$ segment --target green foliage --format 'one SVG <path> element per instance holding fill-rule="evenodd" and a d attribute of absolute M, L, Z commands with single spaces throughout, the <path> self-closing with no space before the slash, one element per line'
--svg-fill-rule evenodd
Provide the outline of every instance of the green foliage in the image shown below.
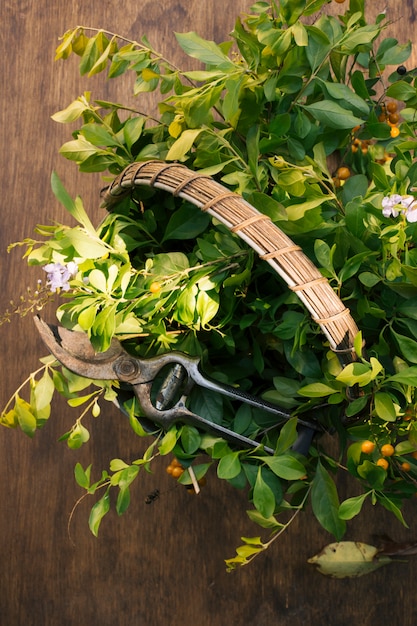
<path fill-rule="evenodd" d="M 148 92 L 160 91 L 158 118 L 122 104 L 93 99 L 88 91 L 51 117 L 60 124 L 80 123 L 59 152 L 83 172 L 106 172 L 106 181 L 131 163 L 152 159 L 182 162 L 191 169 L 211 175 L 266 214 L 307 253 L 349 309 L 361 331 L 355 341 L 356 363 L 340 363 L 301 304 L 265 263 L 255 261 L 253 252 L 242 240 L 188 202 L 154 189 L 136 189 L 131 197 L 120 201 L 96 228 L 90 220 L 79 197 L 72 199 L 54 172 L 51 188 L 77 225 L 37 226 L 38 240 L 23 240 L 29 265 L 77 263 L 56 315 L 62 325 L 85 332 L 98 352 L 106 350 L 115 335 L 137 356 L 150 357 L 172 349 L 201 357 L 203 371 L 221 381 L 263 397 L 293 412 L 286 424 L 262 410 L 238 406 L 208 390 L 192 391 L 188 402 L 192 412 L 260 441 L 276 452 L 232 450 L 226 442 L 184 424 L 163 432 L 155 427 L 153 443 L 142 458 L 129 463 L 116 459 L 96 483 L 91 484 L 91 467 L 75 466 L 76 481 L 90 495 L 105 490 L 91 511 L 90 528 L 95 535 L 110 506 L 110 489 L 117 489 L 116 510 L 120 515 L 129 507 L 131 484 L 156 455 L 177 454 L 189 469 L 202 450 L 217 464 L 217 477 L 247 490 L 253 507 L 248 517 L 272 534 L 270 539 L 246 538 L 227 568 L 245 565 L 271 545 L 310 498 L 314 515 L 322 526 L 340 541 L 348 520 L 359 514 L 366 499 L 388 508 L 402 523 L 401 503 L 415 492 L 417 464 L 412 454 L 417 448 L 416 406 L 417 370 L 417 201 L 416 132 L 417 84 L 413 71 L 400 76 L 394 67 L 407 61 L 412 46 L 382 35 L 388 26 L 382 16 L 368 24 L 363 0 L 352 0 L 339 18 L 326 14 L 328 0 L 257 2 L 246 16 L 237 18 L 230 42 L 218 44 L 193 32 L 176 34 L 179 47 L 196 62 L 196 69 L 183 71 L 153 49 L 145 37 L 139 42 L 99 30 L 77 27 L 65 33 L 55 55 L 58 60 L 77 55 L 82 76 L 101 74 L 111 79 L 131 75 L 132 91 L 142 103 Z M 29 399 L 23 399 L 20 387 L 1 415 L 1 422 L 33 436 L 49 417 L 55 389 L 81 412 L 71 430 L 61 437 L 74 450 L 87 442 L 91 434 L 82 420 L 100 415 L 99 398 L 112 401 L 120 394 L 117 384 L 80 378 L 50 361 L 28 379 Z M 293 451 L 299 432 L 298 419 L 307 417 L 340 437 L 340 457 L 329 457 L 319 436 L 304 455 Z M 340 504 L 333 473 L 347 470 L 365 490 Z M 123 404 L 134 433 L 149 437 L 138 402 L 132 397 Z M 395 454 L 380 466 L 381 447 L 390 442 Z M 362 439 L 376 443 L 372 453 L 361 452 Z M 398 107 L 399 121 L 390 121 L 388 104 Z M 212 461 L 195 466 L 200 480 Z M 190 485 L 192 473 L 187 469 L 180 481 Z"/>

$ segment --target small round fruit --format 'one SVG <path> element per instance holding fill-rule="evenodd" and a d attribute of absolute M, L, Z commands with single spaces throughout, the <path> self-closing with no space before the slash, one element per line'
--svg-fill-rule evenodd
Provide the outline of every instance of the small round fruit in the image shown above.
<path fill-rule="evenodd" d="M 415 459 L 417 459 L 417 451 L 414 451 L 411 456 Z"/>
<path fill-rule="evenodd" d="M 406 462 L 403 462 L 401 465 L 401 469 L 405 472 L 406 472 L 410 471 L 411 467 L 410 463 Z"/>
<path fill-rule="evenodd" d="M 393 455 L 395 451 L 393 446 L 390 444 L 386 444 L 381 447 L 381 453 L 383 457 L 388 457 Z"/>
<path fill-rule="evenodd" d="M 375 443 L 369 440 L 364 440 L 366 441 L 363 441 L 361 446 L 361 450 L 363 453 L 370 454 L 374 451 L 375 447 Z"/>
<path fill-rule="evenodd" d="M 348 167 L 343 166 L 339 168 L 338 168 L 336 176 L 341 180 L 347 180 L 350 176 L 351 175 L 350 171 Z"/>
<path fill-rule="evenodd" d="M 407 72 L 407 70 L 405 66 L 403 65 L 399 65 L 401 66 L 398 66 L 397 70 L 396 70 L 399 75 L 405 75 Z"/>
<path fill-rule="evenodd" d="M 182 467 L 176 466 L 172 468 L 171 474 L 174 478 L 178 478 L 179 477 L 183 474 L 184 470 Z"/>
<path fill-rule="evenodd" d="M 391 137 L 394 138 L 398 137 L 400 133 L 400 131 L 398 127 L 395 126 L 391 128 L 390 133 Z"/>
<path fill-rule="evenodd" d="M 396 112 L 398 107 L 396 102 L 392 101 L 393 102 L 389 102 L 386 106 L 387 111 L 390 113 L 394 113 Z"/>
<path fill-rule="evenodd" d="M 166 468 L 166 472 L 171 475 L 172 475 L 172 470 L 173 472 L 174 466 L 171 464 L 169 464 Z"/>
<path fill-rule="evenodd" d="M 149 288 L 150 292 L 154 294 L 158 293 L 161 289 L 161 285 L 159 282 L 155 281 L 153 282 L 152 282 Z"/>
<path fill-rule="evenodd" d="M 386 470 L 388 469 L 389 465 L 388 461 L 384 458 L 379 458 L 376 463 L 377 465 L 377 466 L 381 467 Z"/>
<path fill-rule="evenodd" d="M 341 4 L 345 2 L 345 0 L 335 0 L 335 2 Z"/>
<path fill-rule="evenodd" d="M 398 113 L 396 112 L 394 112 L 389 114 L 389 119 L 390 123 L 395 124 L 397 124 L 399 121 L 400 117 Z"/>

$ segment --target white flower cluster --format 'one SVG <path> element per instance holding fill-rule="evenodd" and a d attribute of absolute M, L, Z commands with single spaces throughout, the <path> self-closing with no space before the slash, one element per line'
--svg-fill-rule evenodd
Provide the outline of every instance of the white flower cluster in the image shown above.
<path fill-rule="evenodd" d="M 47 274 L 47 284 L 50 288 L 51 292 L 55 292 L 58 290 L 68 291 L 70 289 L 69 282 L 70 279 L 74 278 L 78 270 L 78 265 L 72 261 L 63 266 L 61 263 L 50 263 L 42 267 Z"/>
<path fill-rule="evenodd" d="M 411 223 L 417 222 L 417 201 L 413 196 L 409 195 L 404 196 L 397 194 L 392 194 L 392 195 L 384 197 L 382 201 L 382 212 L 385 217 L 392 217 L 396 218 L 400 213 L 405 216 L 406 220 Z"/>

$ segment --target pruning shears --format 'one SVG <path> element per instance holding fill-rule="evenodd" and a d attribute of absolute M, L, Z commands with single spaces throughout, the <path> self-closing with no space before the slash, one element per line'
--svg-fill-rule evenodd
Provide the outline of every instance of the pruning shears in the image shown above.
<path fill-rule="evenodd" d="M 174 424 L 179 423 L 190 425 L 224 439 L 235 447 L 253 449 L 262 445 L 259 441 L 249 438 L 206 418 L 193 413 L 186 405 L 191 389 L 197 386 L 219 393 L 233 400 L 237 400 L 275 415 L 282 421 L 288 420 L 291 416 L 288 412 L 262 399 L 230 386 L 221 384 L 203 375 L 199 368 L 200 359 L 175 351 L 148 358 L 139 358 L 128 353 L 117 338 L 113 338 L 108 349 L 102 352 L 95 351 L 86 333 L 68 330 L 61 326 L 49 325 L 38 316 L 33 319 L 43 341 L 53 356 L 66 368 L 76 374 L 96 380 L 116 380 L 132 389 L 147 420 L 166 431 Z M 298 419 L 299 436 L 292 449 L 306 454 L 315 432 L 324 430 L 319 423 Z M 262 446 L 263 450 L 269 454 L 275 454 L 271 448 Z"/>

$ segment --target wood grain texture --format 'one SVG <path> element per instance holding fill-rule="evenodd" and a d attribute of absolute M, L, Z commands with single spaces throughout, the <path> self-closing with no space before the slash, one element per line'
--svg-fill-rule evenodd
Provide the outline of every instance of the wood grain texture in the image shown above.
<path fill-rule="evenodd" d="M 351 623 L 370 626 L 385 617 L 392 625 L 413 626 L 417 623 L 414 587 L 417 571 L 416 562 L 397 564 L 359 580 L 334 581 L 323 578 L 305 561 L 330 540 L 309 515 L 300 515 L 285 538 L 250 566 L 230 575 L 225 573 L 223 559 L 232 556 L 241 535 L 257 534 L 257 529 L 245 519 L 246 497 L 211 476 L 199 497 L 189 495 L 166 475 L 164 460 L 134 488 L 132 507 L 120 520 L 113 512 L 103 522 L 99 538 L 93 538 L 86 525 L 91 501 L 85 500 L 76 509 L 68 536 L 67 523 L 73 504 L 81 494 L 70 475 L 76 462 L 91 463 L 98 473 L 114 456 L 132 460 L 145 444 L 133 437 L 126 420 L 110 406 L 94 423 L 92 442 L 76 453 L 56 441 L 73 423 L 73 411 L 58 402 L 53 418 L 32 441 L 20 433 L 0 429 L 0 624 L 7 626 L 198 626 L 344 625 Z M 80 175 L 56 153 L 68 136 L 68 129 L 51 122 L 50 116 L 88 88 L 96 98 L 125 99 L 121 83 L 106 82 L 100 77 L 90 81 L 79 78 L 76 62 L 53 63 L 58 36 L 76 24 L 98 26 L 138 39 L 145 33 L 156 47 L 167 54 L 174 50 L 174 31 L 194 30 L 206 37 L 223 41 L 232 28 L 237 13 L 250 4 L 241 0 L 212 0 L 204 3 L 193 0 L 97 1 L 3 0 L 0 4 L 0 56 L 2 84 L 0 91 L 0 201 L 2 218 L 0 256 L 1 305 L 3 309 L 29 286 L 34 287 L 38 275 L 27 271 L 18 249 L 7 255 L 6 244 L 31 234 L 35 223 L 65 218 L 49 188 L 50 171 L 56 169 L 71 193 L 80 193 L 96 221 L 101 217 L 98 194 L 101 185 L 99 176 Z M 0 327 L 1 355 L 1 406 L 44 354 L 30 319 L 25 318 Z M 408 531 L 378 509 L 368 507 L 365 518 L 352 523 L 347 538 L 371 542 L 373 534 L 388 532 L 395 540 L 417 540 L 416 503 L 411 503 L 406 512 L 412 528 Z M 415 35 L 416 13 L 413 1 L 392 2 L 371 0 L 372 10 L 381 11 L 387 5 L 388 16 L 393 22 L 388 34 L 402 41 Z M 151 505 L 145 505 L 145 496 L 157 487 L 162 496 Z M 51 308 L 42 315 L 52 320 Z M 181 61 L 181 52 L 175 49 L 176 58 Z"/>

